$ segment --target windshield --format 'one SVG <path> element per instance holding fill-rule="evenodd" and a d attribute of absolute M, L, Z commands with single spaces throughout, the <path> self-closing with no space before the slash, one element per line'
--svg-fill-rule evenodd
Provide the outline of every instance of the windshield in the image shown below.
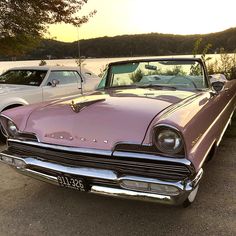
<path fill-rule="evenodd" d="M 6 84 L 25 85 L 36 86 L 40 86 L 47 73 L 47 71 L 45 70 L 10 70 L 4 73 L 5 74 L 0 75 L 0 84 Z"/>
<path fill-rule="evenodd" d="M 112 88 L 121 87 L 148 87 L 165 88 L 169 87 L 173 89 L 181 89 L 194 90 L 203 89 L 209 87 L 205 79 L 204 70 L 202 65 L 198 61 L 192 60 L 187 61 L 177 60 L 167 60 L 165 61 L 161 60 L 159 61 L 137 62 L 131 62 L 133 63 L 111 65 L 109 74 L 106 78 L 109 84 L 108 87 Z"/>

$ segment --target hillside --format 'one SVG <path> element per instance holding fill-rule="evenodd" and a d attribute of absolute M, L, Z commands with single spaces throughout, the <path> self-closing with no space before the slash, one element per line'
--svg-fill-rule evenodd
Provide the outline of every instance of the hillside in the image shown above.
<path fill-rule="evenodd" d="M 149 56 L 172 55 L 178 55 L 191 54 L 193 49 L 194 42 L 199 38 L 203 38 L 203 45 L 209 43 L 213 45 L 209 52 L 210 53 L 218 52 L 221 47 L 225 48 L 226 52 L 234 52 L 236 49 L 236 28 L 231 28 L 222 32 L 200 35 L 179 35 L 155 33 L 134 35 L 127 35 L 111 37 L 104 37 L 85 40 L 80 40 L 81 50 L 81 55 L 87 57 L 115 57 L 138 56 Z M 70 43 L 66 43 L 53 40 L 43 40 L 38 48 L 21 58 L 22 59 L 47 59 L 48 54 L 55 58 L 76 58 L 78 55 L 78 47 L 77 42 Z"/>

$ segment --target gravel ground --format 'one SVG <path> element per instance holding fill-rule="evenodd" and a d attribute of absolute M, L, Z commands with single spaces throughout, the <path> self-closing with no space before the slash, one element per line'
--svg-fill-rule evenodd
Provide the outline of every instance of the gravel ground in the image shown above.
<path fill-rule="evenodd" d="M 164 235 L 221 235 L 231 236 L 236 235 L 236 190 L 235 186 L 236 182 L 236 136 L 233 131 L 236 131 L 235 121 L 232 128 L 228 131 L 221 144 L 215 157 L 209 164 L 205 166 L 203 178 L 196 201 L 191 207 L 186 209 L 179 207 L 167 206 L 150 203 L 110 198 L 82 193 L 72 190 L 63 189 L 58 187 L 34 180 L 16 173 L 11 169 L 4 165 L 0 164 L 0 235 L 67 235 Z M 5 148 L 2 145 L 0 149 Z"/>

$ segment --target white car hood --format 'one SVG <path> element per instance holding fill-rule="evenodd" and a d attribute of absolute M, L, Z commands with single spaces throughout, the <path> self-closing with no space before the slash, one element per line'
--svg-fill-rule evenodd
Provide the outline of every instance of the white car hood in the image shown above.
<path fill-rule="evenodd" d="M 35 87 L 32 86 L 22 85 L 5 84 L 0 84 L 0 94 L 8 94 L 10 92 L 14 92 L 23 91 L 30 90 Z"/>

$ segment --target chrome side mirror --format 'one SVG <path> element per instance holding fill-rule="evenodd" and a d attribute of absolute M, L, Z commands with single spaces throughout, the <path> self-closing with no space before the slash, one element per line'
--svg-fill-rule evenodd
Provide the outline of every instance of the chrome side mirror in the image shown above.
<path fill-rule="evenodd" d="M 224 87 L 225 83 L 220 81 L 215 81 L 217 82 L 213 82 L 211 83 L 213 90 L 217 92 L 218 93 L 224 89 Z"/>
<path fill-rule="evenodd" d="M 51 84 L 52 87 L 56 87 L 59 83 L 59 81 L 55 79 L 53 79 L 51 83 Z"/>

